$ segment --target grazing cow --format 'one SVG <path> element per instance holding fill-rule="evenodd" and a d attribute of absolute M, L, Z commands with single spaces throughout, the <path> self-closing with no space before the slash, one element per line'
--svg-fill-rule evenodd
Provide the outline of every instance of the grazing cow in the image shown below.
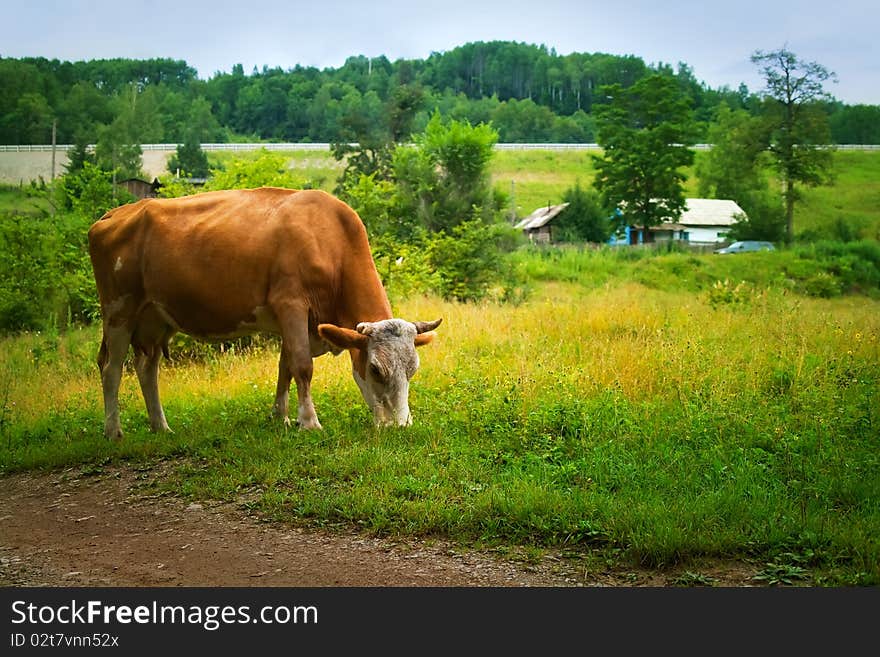
<path fill-rule="evenodd" d="M 274 412 L 288 423 L 288 401 L 291 378 L 297 383 L 297 424 L 302 428 L 320 428 L 310 392 L 314 356 L 349 350 L 355 380 L 378 425 L 411 425 L 408 397 L 409 381 L 420 365 L 415 347 L 429 343 L 441 321 L 413 322 L 392 318 L 389 301 L 374 265 L 364 225 L 351 207 L 322 191 L 262 188 L 213 192 L 173 199 L 147 199 L 109 211 L 89 229 L 89 248 L 101 305 L 104 332 L 98 356 L 105 408 L 105 436 L 122 438 L 117 397 L 125 358 L 131 345 L 135 354 L 134 363 L 153 432 L 169 430 L 158 395 L 158 371 L 161 354 L 167 357 L 169 340 L 177 331 L 208 340 L 226 339 L 256 332 L 272 332 L 282 337 Z"/>

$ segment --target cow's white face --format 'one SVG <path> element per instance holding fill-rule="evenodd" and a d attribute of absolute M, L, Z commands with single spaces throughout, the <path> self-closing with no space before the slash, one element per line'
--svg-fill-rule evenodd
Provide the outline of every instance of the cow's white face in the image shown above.
<path fill-rule="evenodd" d="M 408 402 L 409 382 L 419 368 L 419 358 L 415 348 L 431 341 L 433 334 L 429 333 L 440 324 L 440 319 L 433 322 L 410 322 L 399 319 L 388 319 L 375 322 L 361 322 L 354 331 L 324 324 L 319 327 L 319 333 L 323 338 L 340 347 L 358 350 L 356 359 L 353 363 L 353 375 L 366 403 L 373 413 L 374 421 L 377 426 L 407 426 L 413 423 Z"/>
<path fill-rule="evenodd" d="M 415 348 L 416 328 L 412 323 L 397 319 L 392 319 L 373 323 L 360 323 L 356 330 L 369 338 L 367 342 L 365 376 L 361 376 L 357 369 L 353 370 L 354 377 L 368 406 L 372 410 L 376 426 L 409 426 L 412 422 L 408 401 L 409 381 L 419 368 L 419 358 Z"/>

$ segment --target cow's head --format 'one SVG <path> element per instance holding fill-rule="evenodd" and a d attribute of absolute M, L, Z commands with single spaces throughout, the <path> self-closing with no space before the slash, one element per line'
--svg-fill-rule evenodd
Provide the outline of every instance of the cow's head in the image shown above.
<path fill-rule="evenodd" d="M 329 324 L 318 325 L 319 336 L 335 346 L 349 350 L 352 358 L 354 378 L 367 404 L 372 409 L 376 426 L 406 426 L 412 423 L 408 402 L 409 381 L 418 369 L 419 363 L 416 347 L 429 343 L 435 335 L 431 332 L 441 323 L 441 319 L 430 322 L 410 322 L 399 319 L 388 319 L 375 322 L 362 322 L 353 330 Z"/>

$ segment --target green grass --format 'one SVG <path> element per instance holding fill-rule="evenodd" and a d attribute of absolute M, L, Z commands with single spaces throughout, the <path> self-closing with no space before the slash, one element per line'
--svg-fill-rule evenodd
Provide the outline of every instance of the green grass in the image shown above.
<path fill-rule="evenodd" d="M 880 298 L 880 243 L 868 240 L 858 242 L 841 243 L 824 242 L 771 252 L 761 252 L 732 256 L 693 253 L 686 250 L 665 252 L 646 248 L 604 247 L 598 249 L 573 246 L 529 248 L 513 254 L 524 275 L 531 280 L 580 282 L 590 287 L 621 279 L 637 282 L 651 288 L 670 291 L 686 290 L 695 293 L 704 293 L 710 302 L 738 302 L 762 295 L 769 289 L 785 292 L 795 292 L 809 296 L 830 297 L 849 292 L 858 292 Z"/>
<path fill-rule="evenodd" d="M 539 207 L 560 203 L 564 191 L 579 181 L 582 187 L 591 187 L 595 174 L 592 157 L 599 152 L 577 150 L 563 151 L 506 150 L 494 152 L 490 166 L 493 184 L 506 194 L 512 194 L 518 217 L 524 217 Z"/>
<path fill-rule="evenodd" d="M 51 207 L 44 194 L 38 192 L 28 187 L 23 187 L 7 185 L 0 185 L 0 214 L 11 214 L 15 213 L 39 216 L 50 211 Z"/>
<path fill-rule="evenodd" d="M 839 151 L 834 154 L 834 180 L 833 185 L 804 189 L 802 203 L 796 210 L 796 233 L 824 237 L 849 237 L 845 234 L 840 234 L 841 230 L 852 232 L 852 236 L 880 240 L 880 152 Z"/>
<path fill-rule="evenodd" d="M 100 389 L 93 357 L 98 335 L 94 329 L 4 339 L 0 347 L 2 422 L 0 469 L 6 471 L 170 457 L 177 464 L 165 485 L 174 492 L 199 498 L 231 499 L 244 490 L 256 495 L 256 507 L 277 521 L 358 528 L 384 535 L 442 536 L 470 545 L 564 549 L 652 567 L 693 564 L 704 558 L 741 558 L 753 561 L 769 583 L 880 584 L 880 459 L 878 421 L 880 302 L 859 296 L 824 300 L 771 289 L 740 303 L 711 304 L 707 294 L 656 289 L 619 278 L 590 284 L 588 272 L 581 281 L 541 283 L 533 298 L 520 306 L 464 305 L 419 297 L 399 304 L 397 315 L 444 318 L 437 343 L 421 349 L 422 367 L 410 392 L 415 425 L 407 430 L 375 430 L 350 374 L 346 357 L 317 359 L 314 393 L 323 432 L 287 431 L 269 418 L 278 355 L 261 349 L 163 368 L 161 387 L 173 435 L 150 435 L 134 375 L 126 373 L 122 393 L 125 440 L 115 445 L 101 438 Z"/>

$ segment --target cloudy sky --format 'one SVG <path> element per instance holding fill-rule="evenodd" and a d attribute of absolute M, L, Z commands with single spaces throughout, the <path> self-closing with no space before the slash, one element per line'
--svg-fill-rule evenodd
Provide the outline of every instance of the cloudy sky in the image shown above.
<path fill-rule="evenodd" d="M 139 58 L 166 57 L 186 60 L 204 80 L 241 62 L 246 72 L 265 66 L 291 68 L 296 65 L 338 67 L 351 55 L 421 58 L 472 41 L 508 40 L 545 45 L 563 55 L 574 51 L 637 55 L 650 64 L 686 62 L 698 78 L 713 87 L 747 85 L 752 92 L 762 89 L 761 80 L 749 57 L 756 50 L 773 50 L 786 46 L 803 60 L 818 62 L 837 74 L 838 82 L 825 87 L 837 98 L 849 104 L 880 104 L 880 4 L 875 0 L 672 0 L 668 2 L 639 0 L 432 0 L 365 0 L 343 2 L 339 0 L 212 0 L 0 0 L 0 13 L 4 25 L 0 39 L 0 57 L 40 56 L 72 61 L 116 57 Z"/>

